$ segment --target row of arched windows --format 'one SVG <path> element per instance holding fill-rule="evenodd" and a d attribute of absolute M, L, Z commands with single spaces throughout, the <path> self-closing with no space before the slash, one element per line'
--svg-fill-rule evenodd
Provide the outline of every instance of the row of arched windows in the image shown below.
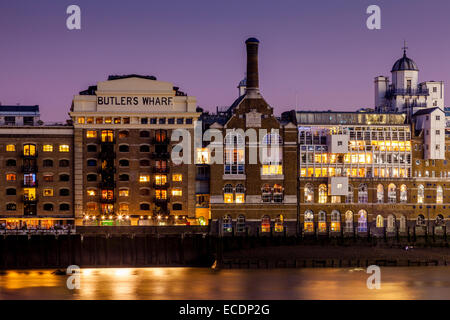
<path fill-rule="evenodd" d="M 231 233 L 233 230 L 233 221 L 230 215 L 225 215 L 222 219 L 222 229 L 223 233 Z M 262 233 L 266 233 L 271 232 L 271 220 L 268 215 L 264 215 L 261 220 L 261 225 L 260 229 Z M 236 220 L 236 232 L 240 233 L 246 231 L 246 219 L 244 215 L 239 215 Z M 284 215 L 278 215 L 274 222 L 274 230 L 277 234 L 284 231 Z"/>
<path fill-rule="evenodd" d="M 43 210 L 46 211 L 54 211 L 54 204 L 50 203 L 44 203 L 43 206 Z M 6 206 L 6 210 L 9 211 L 15 211 L 17 210 L 17 206 L 16 203 L 7 203 Z M 70 204 L 66 203 L 61 203 L 59 206 L 59 211 L 69 211 L 70 209 Z"/>
<path fill-rule="evenodd" d="M 408 189 L 405 184 L 401 184 L 399 188 L 394 184 L 392 183 L 387 186 L 387 203 L 396 203 L 398 202 L 403 203 L 408 203 Z M 357 203 L 368 203 L 368 188 L 366 184 L 359 184 L 357 192 Z M 304 203 L 314 203 L 314 186 L 308 183 L 304 187 Z M 318 203 L 328 203 L 328 188 L 326 184 L 320 184 L 318 187 Z M 376 190 L 376 203 L 385 203 L 385 188 L 382 184 L 378 184 Z M 424 197 L 425 189 L 423 185 L 419 185 L 417 193 L 417 203 L 424 203 Z M 436 188 L 436 203 L 443 203 L 443 188 L 439 184 Z M 347 203 L 354 203 L 354 189 L 352 185 L 349 185 L 346 200 Z M 399 197 L 397 200 L 397 194 Z"/>

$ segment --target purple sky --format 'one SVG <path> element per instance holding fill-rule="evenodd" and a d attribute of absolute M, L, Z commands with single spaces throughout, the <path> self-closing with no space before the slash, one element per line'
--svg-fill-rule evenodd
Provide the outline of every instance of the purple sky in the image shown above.
<path fill-rule="evenodd" d="M 354 110 L 361 107 L 373 107 L 373 78 L 378 75 L 389 75 L 393 64 L 402 54 L 403 39 L 407 40 L 409 49 L 408 54 L 418 64 L 420 71 L 419 80 L 442 80 L 450 84 L 450 0 L 397 0 L 381 1 L 352 0 L 276 1 L 256 0 L 200 1 L 194 0 L 148 1 L 102 1 L 98 0 L 52 1 L 34 1 L 17 0 L 0 2 L 1 59 L 0 64 L 0 101 L 4 104 L 40 104 L 43 121 L 62 121 L 66 119 L 73 95 L 111 74 L 135 73 L 155 76 L 160 80 L 172 82 L 190 95 L 197 96 L 198 105 L 208 110 L 214 110 L 216 106 L 229 106 L 237 96 L 236 86 L 245 74 L 245 39 L 253 35 L 260 40 L 260 86 L 264 97 L 275 109 L 276 114 L 295 108 L 301 110 Z M 82 12 L 82 31 L 70 31 L 66 29 L 66 7 L 71 4 L 80 5 Z M 373 31 L 366 28 L 366 7 L 377 3 L 382 9 L 382 29 Z"/>

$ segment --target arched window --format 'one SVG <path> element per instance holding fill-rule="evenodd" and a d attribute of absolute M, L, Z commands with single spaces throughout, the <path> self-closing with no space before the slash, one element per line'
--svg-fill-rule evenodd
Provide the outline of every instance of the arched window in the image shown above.
<path fill-rule="evenodd" d="M 273 188 L 273 201 L 279 203 L 283 202 L 283 190 L 284 190 L 282 186 L 278 184 L 275 184 Z"/>
<path fill-rule="evenodd" d="M 358 213 L 358 232 L 367 232 L 367 212 L 364 210 L 360 210 Z"/>
<path fill-rule="evenodd" d="M 407 229 L 407 219 L 405 215 L 402 215 L 400 218 L 400 222 L 399 231 L 401 232 L 405 232 Z"/>
<path fill-rule="evenodd" d="M 318 231 L 321 232 L 325 232 L 327 231 L 326 220 L 326 212 L 322 211 L 319 211 L 318 216 Z"/>
<path fill-rule="evenodd" d="M 146 196 L 150 195 L 150 189 L 146 188 L 142 188 L 139 190 L 139 194 L 142 196 Z"/>
<path fill-rule="evenodd" d="M 382 184 L 378 184 L 377 189 L 377 202 L 380 203 L 384 203 L 384 186 Z"/>
<path fill-rule="evenodd" d="M 119 175 L 119 181 L 129 181 L 129 175 L 127 174 L 123 174 Z"/>
<path fill-rule="evenodd" d="M 440 214 L 436 216 L 435 224 L 436 226 L 440 226 L 444 224 L 444 217 Z"/>
<path fill-rule="evenodd" d="M 384 218 L 380 215 L 379 214 L 376 218 L 376 227 L 379 228 L 383 228 L 384 226 Z"/>
<path fill-rule="evenodd" d="M 140 137 L 149 137 L 150 135 L 149 131 L 140 131 Z"/>
<path fill-rule="evenodd" d="M 65 203 L 61 204 L 60 203 L 59 210 L 62 211 L 69 211 L 70 209 L 70 205 Z"/>
<path fill-rule="evenodd" d="M 348 193 L 346 199 L 346 203 L 353 203 L 354 201 L 354 189 L 352 185 L 350 183 L 348 186 Z"/>
<path fill-rule="evenodd" d="M 119 152 L 129 152 L 129 145 L 120 145 L 119 148 Z"/>
<path fill-rule="evenodd" d="M 150 204 L 146 203 L 141 203 L 140 206 L 140 210 L 145 211 L 149 211 L 150 209 Z"/>
<path fill-rule="evenodd" d="M 175 211 L 181 211 L 182 209 L 182 204 L 180 203 L 176 203 L 172 205 L 172 209 Z"/>
<path fill-rule="evenodd" d="M 70 162 L 68 161 L 70 160 L 65 159 L 61 159 L 59 162 L 59 167 L 69 167 Z"/>
<path fill-rule="evenodd" d="M 318 190 L 318 202 L 321 203 L 327 203 L 327 186 L 324 184 L 320 184 Z"/>
<path fill-rule="evenodd" d="M 266 215 L 262 217 L 261 224 L 261 232 L 263 233 L 270 232 L 270 217 Z"/>
<path fill-rule="evenodd" d="M 235 190 L 236 203 L 244 203 L 245 201 L 245 189 L 243 185 L 241 184 L 237 184 Z"/>
<path fill-rule="evenodd" d="M 97 152 L 97 146 L 95 145 L 87 145 L 87 152 Z"/>
<path fill-rule="evenodd" d="M 306 210 L 304 214 L 304 228 L 305 232 L 314 232 L 314 215 L 312 211 L 310 210 Z"/>
<path fill-rule="evenodd" d="M 424 203 L 424 186 L 420 184 L 421 185 L 418 185 L 417 199 L 417 203 Z"/>
<path fill-rule="evenodd" d="M 16 195 L 16 189 L 14 188 L 10 188 L 6 189 L 6 195 Z"/>
<path fill-rule="evenodd" d="M 127 138 L 129 136 L 129 132 L 127 131 L 120 131 L 118 135 L 119 140 L 120 139 Z"/>
<path fill-rule="evenodd" d="M 354 227 L 353 220 L 353 212 L 349 210 L 345 212 L 345 230 L 348 232 L 353 232 L 353 225 Z"/>
<path fill-rule="evenodd" d="M 283 232 L 284 230 L 284 219 L 283 215 L 279 215 L 276 217 L 274 231 L 277 232 Z"/>
<path fill-rule="evenodd" d="M 15 203 L 7 203 L 6 206 L 6 210 L 9 211 L 16 211 L 16 207 L 17 207 Z"/>
<path fill-rule="evenodd" d="M 141 161 L 140 159 L 140 166 L 145 167 L 150 166 L 150 161 L 146 159 L 142 159 Z"/>
<path fill-rule="evenodd" d="M 233 186 L 230 184 L 226 184 L 223 189 L 224 195 L 224 203 L 233 203 L 234 200 L 233 195 L 234 189 L 233 191 Z"/>
<path fill-rule="evenodd" d="M 125 159 L 121 159 L 120 161 L 119 159 L 119 166 L 124 167 L 129 167 L 129 160 Z"/>
<path fill-rule="evenodd" d="M 236 227 L 236 231 L 241 233 L 244 232 L 245 232 L 246 225 L 245 216 L 243 215 L 239 215 L 237 219 Z"/>
<path fill-rule="evenodd" d="M 304 202 L 307 203 L 313 203 L 314 199 L 314 192 L 313 185 L 312 185 L 308 183 L 308 184 L 305 185 L 304 190 Z"/>
<path fill-rule="evenodd" d="M 361 184 L 359 185 L 358 194 L 358 203 L 368 203 L 368 188 L 366 184 Z"/>
<path fill-rule="evenodd" d="M 391 232 L 395 231 L 396 221 L 396 219 L 394 215 L 390 214 L 388 217 L 387 222 L 387 231 Z"/>
<path fill-rule="evenodd" d="M 16 160 L 14 159 L 8 159 L 6 162 L 6 166 L 16 166 Z"/>
<path fill-rule="evenodd" d="M 402 203 L 406 203 L 408 199 L 407 198 L 407 186 L 404 184 L 403 183 L 400 187 L 400 202 Z"/>
<path fill-rule="evenodd" d="M 397 199 L 396 192 L 396 185 L 392 183 L 388 185 L 388 202 L 391 203 L 395 203 Z"/>
<path fill-rule="evenodd" d="M 26 156 L 36 156 L 36 145 L 32 144 L 25 144 L 23 147 L 23 155 Z"/>
<path fill-rule="evenodd" d="M 417 226 L 424 226 L 425 224 L 425 218 L 421 213 L 417 218 L 416 222 Z"/>
<path fill-rule="evenodd" d="M 140 148 L 140 152 L 145 153 L 150 152 L 150 146 L 148 145 L 141 145 Z"/>
<path fill-rule="evenodd" d="M 92 182 L 96 181 L 97 179 L 97 175 L 95 174 L 88 174 L 87 177 L 87 181 Z"/>
<path fill-rule="evenodd" d="M 44 161 L 43 159 L 43 167 L 53 167 L 53 160 L 49 159 L 45 159 Z"/>
<path fill-rule="evenodd" d="M 46 211 L 53 211 L 54 207 L 53 204 L 49 203 L 45 203 L 43 206 L 43 210 Z"/>
<path fill-rule="evenodd" d="M 223 232 L 226 233 L 231 233 L 232 231 L 232 220 L 230 216 L 229 215 L 225 215 L 223 218 L 222 222 Z"/>
<path fill-rule="evenodd" d="M 261 189 L 262 195 L 262 201 L 265 202 L 271 202 L 272 200 L 272 190 L 269 184 L 264 184 Z"/>
<path fill-rule="evenodd" d="M 62 181 L 68 181 L 70 180 L 70 176 L 67 174 L 62 174 L 59 176 L 59 180 Z"/>
<path fill-rule="evenodd" d="M 331 213 L 331 226 L 330 230 L 333 232 L 339 232 L 340 230 L 340 212 L 336 210 L 333 210 Z"/>
<path fill-rule="evenodd" d="M 62 196 L 69 196 L 70 192 L 70 190 L 65 188 L 59 190 L 59 195 Z"/>
<path fill-rule="evenodd" d="M 443 202 L 443 190 L 442 186 L 438 185 L 436 191 L 436 203 L 438 204 L 442 204 Z"/>
<path fill-rule="evenodd" d="M 93 159 L 88 159 L 87 162 L 87 166 L 97 166 L 97 160 Z"/>

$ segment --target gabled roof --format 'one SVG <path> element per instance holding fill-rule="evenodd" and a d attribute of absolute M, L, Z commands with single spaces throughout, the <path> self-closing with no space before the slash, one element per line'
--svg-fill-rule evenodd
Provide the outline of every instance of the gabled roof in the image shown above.
<path fill-rule="evenodd" d="M 413 116 L 418 116 L 423 115 L 430 114 L 436 110 L 438 109 L 442 111 L 443 113 L 444 111 L 438 107 L 434 107 L 432 108 L 428 108 L 422 109 L 413 114 Z"/>

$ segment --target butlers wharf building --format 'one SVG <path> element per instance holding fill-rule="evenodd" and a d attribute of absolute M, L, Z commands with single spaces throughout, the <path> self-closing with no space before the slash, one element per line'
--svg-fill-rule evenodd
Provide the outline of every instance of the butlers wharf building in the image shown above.
<path fill-rule="evenodd" d="M 246 41 L 247 55 L 247 78 L 239 83 L 239 97 L 228 107 L 213 115 L 198 109 L 195 97 L 189 96 L 171 83 L 158 80 L 154 77 L 137 75 L 111 76 L 74 96 L 67 124 L 44 124 L 39 120 L 39 106 L 0 106 L 0 198 L 0 226 L 10 229 L 25 227 L 47 229 L 57 225 L 116 226 L 209 225 L 211 233 L 222 235 L 280 235 L 291 234 L 383 236 L 410 233 L 420 234 L 432 230 L 437 234 L 445 232 L 450 213 L 450 138 L 447 134 L 443 83 L 434 81 L 418 83 L 418 66 L 404 54 L 392 67 L 392 83 L 385 77 L 375 77 L 375 108 L 349 112 L 290 111 L 277 118 L 259 90 L 258 61 L 259 40 L 251 38 Z M 188 142 L 179 154 L 181 159 L 174 159 L 179 141 Z M 219 140 L 203 137 L 212 132 Z"/>

